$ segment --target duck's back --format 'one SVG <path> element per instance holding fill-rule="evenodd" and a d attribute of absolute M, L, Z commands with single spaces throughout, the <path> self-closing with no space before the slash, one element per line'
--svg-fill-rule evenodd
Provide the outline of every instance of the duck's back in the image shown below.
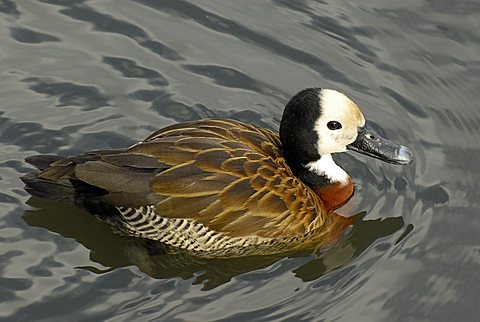
<path fill-rule="evenodd" d="M 272 131 L 230 120 L 203 120 L 194 122 L 179 124 L 162 129 L 136 145 L 123 150 L 92 151 L 76 157 L 63 158 L 48 156 L 39 156 L 26 159 L 42 171 L 24 177 L 28 190 L 34 195 L 56 199 L 72 199 L 109 222 L 123 233 L 161 241 L 174 246 L 196 251 L 214 251 L 240 246 L 271 245 L 299 239 L 325 227 L 325 213 L 320 200 L 316 194 L 292 174 L 282 155 L 278 134 Z"/>

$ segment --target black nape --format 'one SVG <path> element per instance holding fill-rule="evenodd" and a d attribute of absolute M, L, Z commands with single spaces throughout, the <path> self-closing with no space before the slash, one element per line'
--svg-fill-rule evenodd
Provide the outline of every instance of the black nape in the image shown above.
<path fill-rule="evenodd" d="M 328 179 L 312 172 L 305 168 L 305 165 L 320 158 L 317 147 L 319 138 L 317 133 L 314 129 L 316 121 L 320 118 L 322 112 L 321 107 L 321 88 L 308 88 L 296 94 L 287 104 L 284 111 L 279 132 L 284 156 L 293 173 L 305 183 L 311 187 L 324 185 L 328 183 Z"/>

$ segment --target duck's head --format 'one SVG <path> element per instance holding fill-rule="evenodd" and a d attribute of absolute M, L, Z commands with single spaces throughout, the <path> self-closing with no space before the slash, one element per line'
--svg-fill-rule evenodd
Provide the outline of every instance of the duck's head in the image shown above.
<path fill-rule="evenodd" d="M 285 108 L 280 127 L 280 138 L 282 143 L 284 156 L 295 175 L 311 186 L 317 186 L 335 183 L 346 184 L 350 178 L 346 172 L 333 161 L 331 154 L 352 150 L 390 163 L 404 165 L 413 162 L 413 154 L 408 148 L 390 141 L 380 136 L 367 125 L 364 117 L 358 106 L 344 94 L 331 89 L 309 88 L 298 93 L 289 101 Z"/>

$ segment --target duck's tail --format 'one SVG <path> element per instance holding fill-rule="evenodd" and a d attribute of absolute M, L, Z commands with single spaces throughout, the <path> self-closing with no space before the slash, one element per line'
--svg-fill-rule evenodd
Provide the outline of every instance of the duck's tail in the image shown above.
<path fill-rule="evenodd" d="M 44 170 L 49 169 L 53 163 L 63 159 L 62 157 L 51 155 L 37 155 L 28 157 L 24 160 L 41 171 L 31 172 L 19 178 L 26 184 L 25 190 L 32 195 L 41 198 L 45 198 L 53 200 L 64 200 L 73 201 L 75 198 L 75 189 L 68 177 L 68 173 L 63 172 L 63 175 L 57 171 L 53 171 L 45 172 Z M 62 167 L 61 169 L 65 171 L 66 169 Z"/>
<path fill-rule="evenodd" d="M 48 168 L 53 163 L 61 159 L 62 159 L 62 157 L 55 155 L 33 155 L 35 156 L 30 156 L 24 159 L 29 164 L 42 171 Z"/>

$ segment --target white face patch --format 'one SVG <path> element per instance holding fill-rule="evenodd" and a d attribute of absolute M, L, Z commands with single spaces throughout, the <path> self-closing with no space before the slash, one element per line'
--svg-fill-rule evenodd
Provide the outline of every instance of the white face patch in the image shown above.
<path fill-rule="evenodd" d="M 320 93 L 320 107 L 322 112 L 320 118 L 316 121 L 314 130 L 318 133 L 319 139 L 317 146 L 318 151 L 320 155 L 324 155 L 346 151 L 346 146 L 355 141 L 359 127 L 363 126 L 365 122 L 363 115 L 357 105 L 346 96 L 338 91 L 327 89 L 323 89 Z M 341 123 L 341 128 L 336 130 L 329 129 L 327 125 L 331 121 L 335 121 Z"/>
<path fill-rule="evenodd" d="M 307 169 L 321 176 L 325 176 L 333 183 L 339 183 L 345 185 L 348 183 L 349 177 L 347 173 L 340 167 L 336 164 L 330 154 L 320 156 L 322 157 L 316 161 L 311 162 L 305 165 Z"/>

